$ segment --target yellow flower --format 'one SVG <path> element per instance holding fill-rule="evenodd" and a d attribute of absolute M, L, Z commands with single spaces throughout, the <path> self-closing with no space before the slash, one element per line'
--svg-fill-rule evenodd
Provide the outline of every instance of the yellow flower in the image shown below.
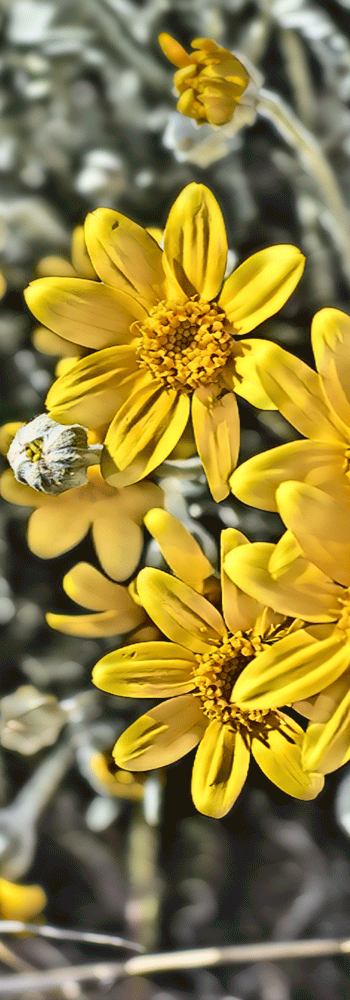
<path fill-rule="evenodd" d="M 139 596 L 148 613 L 170 641 L 143 643 L 119 649 L 105 656 L 94 668 L 93 681 L 101 689 L 120 696 L 148 698 L 166 696 L 170 699 L 150 710 L 130 727 L 118 740 L 113 752 L 117 765 L 132 770 L 142 770 L 165 766 L 177 760 L 199 744 L 193 768 L 192 793 L 195 806 L 203 813 L 218 818 L 226 814 L 234 803 L 246 779 L 251 752 L 267 776 L 290 795 L 306 799 L 316 797 L 324 781 L 320 775 L 304 771 L 301 764 L 302 729 L 296 722 L 277 709 L 242 708 L 236 697 L 237 685 L 253 664 L 258 674 L 265 651 L 282 646 L 298 624 L 274 615 L 244 593 L 222 573 L 222 599 L 224 616 L 200 594 L 181 581 L 159 570 L 146 568 L 140 572 L 137 582 Z M 236 546 L 246 547 L 247 541 L 240 532 L 228 528 L 222 535 L 223 561 L 226 553 Z M 283 660 L 281 656 L 280 675 L 283 690 Z M 309 640 L 307 634 L 298 629 L 306 644 Z"/>
<path fill-rule="evenodd" d="M 51 627 L 66 634 L 95 637 L 133 633 L 134 641 L 158 638 L 160 633 L 152 624 L 141 604 L 137 589 L 137 579 L 133 581 L 129 588 L 118 585 L 107 578 L 95 568 L 86 563 L 79 563 L 68 572 L 63 580 L 63 587 L 68 596 L 78 604 L 94 612 L 86 615 L 46 614 L 46 620 Z M 144 519 L 145 526 L 157 541 L 167 563 L 176 574 L 200 593 L 204 593 L 210 599 L 220 599 L 220 585 L 214 574 L 214 570 L 197 543 L 179 521 L 172 515 L 160 508 L 154 508 L 147 513 Z"/>
<path fill-rule="evenodd" d="M 6 470 L 0 478 L 0 494 L 8 502 L 37 508 L 29 518 L 27 533 L 28 546 L 34 554 L 44 559 L 55 558 L 80 543 L 91 527 L 93 541 L 98 558 L 105 572 L 115 580 L 124 580 L 134 572 L 141 556 L 143 544 L 142 521 L 146 511 L 156 503 L 162 504 L 163 494 L 159 487 L 149 481 L 119 490 L 107 484 L 97 466 L 91 466 L 87 471 L 87 485 L 76 487 L 56 496 L 38 492 L 29 486 L 18 483 L 11 469 Z M 8 439 L 17 424 L 2 427 L 2 441 Z"/>
<path fill-rule="evenodd" d="M 297 634 L 290 638 L 290 651 L 284 667 L 285 702 L 295 702 L 295 707 L 312 721 L 305 737 L 303 759 L 305 766 L 324 773 L 345 763 L 350 756 L 350 508 L 316 487 L 295 482 L 281 484 L 277 491 L 278 510 L 288 529 L 276 547 L 261 542 L 228 554 L 225 563 L 226 570 L 233 582 L 244 578 L 249 593 L 256 599 L 268 602 L 280 614 L 299 616 L 310 622 L 329 623 L 326 627 L 313 629 L 307 645 L 299 645 Z M 240 694 L 246 707 L 273 705 L 280 696 L 280 655 L 277 647 L 266 660 L 261 662 L 261 672 L 250 692 Z"/>
<path fill-rule="evenodd" d="M 115 763 L 111 751 L 97 752 L 91 757 L 89 762 L 93 775 L 96 780 L 96 787 L 102 794 L 132 801 L 139 801 L 143 799 L 144 793 L 144 783 L 148 776 L 137 772 L 133 773 L 122 770 L 116 770 Z"/>
<path fill-rule="evenodd" d="M 279 411 L 307 440 L 294 441 L 254 456 L 236 470 L 230 480 L 231 489 L 243 502 L 269 510 L 276 510 L 276 488 L 285 480 L 300 480 L 323 489 L 349 504 L 350 498 L 350 382 L 349 378 L 350 360 L 350 317 L 339 310 L 328 308 L 317 313 L 313 320 L 311 331 L 317 373 L 296 357 L 272 344 L 265 351 L 264 366 L 258 367 L 262 385 Z"/>
<path fill-rule="evenodd" d="M 16 884 L 0 878 L 0 918 L 4 920 L 18 920 L 26 922 L 36 918 L 46 906 L 47 898 L 45 893 L 41 886 L 37 885 L 31 886 L 24 886 Z"/>
<path fill-rule="evenodd" d="M 230 122 L 250 82 L 250 77 L 244 65 L 229 51 L 217 45 L 215 41 L 205 38 L 197 38 L 191 42 L 191 47 L 197 51 L 188 54 L 180 43 L 164 32 L 158 36 L 162 50 L 172 64 L 179 68 L 174 76 L 174 84 L 179 97 L 177 108 L 183 115 L 195 119 L 198 124 L 208 123 L 220 127 Z"/>
<path fill-rule="evenodd" d="M 92 265 L 86 249 L 83 226 L 76 226 L 72 233 L 71 246 L 71 262 L 60 256 L 51 256 L 43 258 L 37 263 L 36 272 L 41 277 L 54 276 L 83 278 L 89 280 L 98 280 L 98 277 Z M 34 346 L 38 351 L 51 355 L 58 355 L 63 358 L 80 357 L 86 353 L 83 347 L 62 337 L 45 327 L 38 327 L 33 332 L 32 338 Z"/>
<path fill-rule="evenodd" d="M 255 365 L 264 358 L 265 340 L 248 340 L 239 345 L 236 337 L 246 334 L 284 305 L 302 274 L 305 260 L 297 248 L 287 245 L 267 248 L 250 257 L 223 284 L 227 254 L 227 239 L 221 211 L 209 188 L 192 183 L 183 190 L 171 210 L 164 234 L 164 252 L 146 231 L 115 211 L 100 208 L 86 217 L 85 239 L 89 255 L 101 282 L 69 278 L 42 278 L 32 283 L 26 291 L 27 303 L 38 319 L 57 333 L 93 350 L 53 384 L 46 399 L 50 416 L 62 423 L 78 422 L 89 429 L 108 425 L 101 471 L 109 483 L 119 487 L 141 479 L 164 461 L 180 439 L 190 415 L 192 395 L 192 418 L 196 445 L 216 501 L 228 495 L 228 478 L 235 466 L 239 447 L 239 420 L 234 390 L 261 408 L 272 406 L 256 375 Z"/>

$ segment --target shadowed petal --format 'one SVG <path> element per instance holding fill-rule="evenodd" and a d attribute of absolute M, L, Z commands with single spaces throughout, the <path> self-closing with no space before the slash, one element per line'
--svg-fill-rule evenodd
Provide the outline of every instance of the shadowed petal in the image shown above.
<path fill-rule="evenodd" d="M 190 297 L 197 292 L 203 301 L 210 301 L 218 294 L 224 277 L 227 257 L 227 240 L 224 222 L 220 208 L 212 192 L 205 185 L 193 183 L 184 188 L 171 209 L 165 229 L 164 238 L 164 254 L 170 269 L 183 292 Z"/>
<path fill-rule="evenodd" d="M 169 700 L 152 709 L 139 719 L 124 732 L 115 745 L 113 755 L 118 766 L 133 770 L 146 770 L 166 766 L 181 758 L 196 746 L 203 735 L 208 723 L 196 699 L 188 693 Z"/>
<path fill-rule="evenodd" d="M 116 519 L 106 513 L 106 516 L 99 516 L 94 519 L 92 526 L 92 535 L 97 555 L 104 571 L 116 581 L 127 580 L 136 569 L 142 553 L 143 543 L 143 533 L 140 527 L 127 517 L 120 516 Z"/>
<path fill-rule="evenodd" d="M 134 603 L 126 588 L 106 578 L 101 572 L 91 565 L 85 562 L 79 562 L 65 576 L 63 580 L 63 587 L 68 596 L 83 607 L 96 611 L 115 610 L 119 608 L 123 611 L 134 607 Z"/>
<path fill-rule="evenodd" d="M 234 734 L 219 722 L 213 720 L 208 727 L 200 743 L 196 755 L 192 775 L 192 796 L 194 804 L 201 813 L 218 819 L 227 814 L 236 800 L 246 780 L 249 764 L 250 754 L 240 734 Z"/>
<path fill-rule="evenodd" d="M 146 373 L 145 382 L 128 397 L 118 411 L 108 431 L 105 442 L 105 451 L 102 457 L 102 470 L 105 478 L 112 485 L 119 488 L 135 482 L 150 474 L 170 453 L 177 443 L 187 424 L 190 405 L 188 396 L 179 394 L 174 390 L 165 390 Z"/>
<path fill-rule="evenodd" d="M 94 668 L 92 678 L 95 685 L 100 689 L 119 696 L 148 698 L 169 697 L 186 693 L 194 689 L 193 669 L 197 666 L 194 654 L 174 643 L 158 641 L 137 643 L 116 650 L 103 657 Z"/>
<path fill-rule="evenodd" d="M 235 342 L 232 352 L 232 361 L 225 368 L 223 372 L 223 380 L 229 389 L 248 401 L 252 405 L 260 409 L 275 410 L 276 406 L 266 392 L 262 384 L 258 367 L 264 367 L 266 350 L 270 349 L 271 345 L 269 341 L 254 339 L 248 339 Z"/>
<path fill-rule="evenodd" d="M 245 631 L 253 627 L 261 610 L 261 604 L 246 593 L 230 579 L 225 570 L 225 564 L 227 555 L 240 546 L 249 544 L 248 539 L 239 531 L 233 528 L 227 528 L 221 532 L 221 579 L 223 616 L 229 630 L 233 633 L 239 630 Z M 245 584 L 244 576 L 241 583 Z"/>
<path fill-rule="evenodd" d="M 207 477 L 210 490 L 215 501 L 219 502 L 225 498 L 229 492 L 228 480 L 236 464 L 238 456 L 240 439 L 240 426 L 238 409 L 234 394 L 230 393 L 223 394 L 223 390 L 217 384 L 209 387 L 202 387 L 195 390 L 192 402 L 192 420 L 195 439 L 199 456 L 202 462 Z"/>
<path fill-rule="evenodd" d="M 147 513 L 144 519 L 145 527 L 156 540 L 166 561 L 171 569 L 181 580 L 200 593 L 202 593 L 203 583 L 214 571 L 213 567 L 202 551 L 198 543 L 179 520 L 165 510 L 154 508 Z"/>
<path fill-rule="evenodd" d="M 159 299 L 164 298 L 163 287 L 162 252 L 157 243 L 147 231 L 123 215 L 111 209 L 100 207 L 88 215 L 85 222 L 85 238 L 88 251 L 95 269 L 102 281 L 114 287 L 125 291 L 135 298 L 149 305 L 153 305 Z"/>
<path fill-rule="evenodd" d="M 49 613 L 46 616 L 46 621 L 51 628 L 68 635 L 97 638 L 122 635 L 127 633 L 133 629 L 144 620 L 139 608 L 134 605 L 134 608 L 128 612 L 122 613 L 122 611 L 111 610 L 85 615 L 68 615 Z"/>
<path fill-rule="evenodd" d="M 300 630 L 286 636 L 270 646 L 262 653 L 257 655 L 244 669 L 235 684 L 232 693 L 232 700 L 248 709 L 261 708 L 271 709 L 290 704 L 319 692 L 337 678 L 346 670 L 349 660 L 349 645 L 343 632 L 336 628 L 328 639 L 317 641 L 304 630 Z"/>
<path fill-rule="evenodd" d="M 338 705 L 334 709 L 327 723 L 311 723 L 305 734 L 302 759 L 305 768 L 317 770 L 324 774 L 334 771 L 348 760 L 350 755 L 350 692 L 349 687 L 344 693 Z"/>
<path fill-rule="evenodd" d="M 145 309 L 131 296 L 95 281 L 76 278 L 42 278 L 31 283 L 25 293 L 27 305 L 42 325 L 51 329 L 60 336 L 85 347 L 98 350 L 114 345 L 128 343 L 133 336 L 129 329 L 134 320 L 142 320 L 146 314 Z"/>
<path fill-rule="evenodd" d="M 66 504 L 60 499 L 67 496 L 62 493 L 59 498 L 60 504 L 53 502 L 51 506 L 43 507 L 33 512 L 28 523 L 27 536 L 28 546 L 33 553 L 43 559 L 53 558 L 69 550 L 78 544 L 85 537 L 90 525 L 89 510 L 77 500 L 74 504 L 70 497 Z"/>
<path fill-rule="evenodd" d="M 350 582 L 350 508 L 316 487 L 301 483 L 289 482 L 281 484 L 276 493 L 278 509 L 287 527 L 291 530 L 297 539 L 306 558 L 313 562 L 321 571 L 344 586 L 348 586 Z"/>
<path fill-rule="evenodd" d="M 225 635 L 225 625 L 219 612 L 205 598 L 181 581 L 157 569 L 145 568 L 138 574 L 137 583 L 139 597 L 148 614 L 169 639 L 186 647 L 196 653 L 206 652 L 222 641 Z"/>
<path fill-rule="evenodd" d="M 252 753 L 261 769 L 274 784 L 288 794 L 294 797 L 306 800 L 314 799 L 322 789 L 324 782 L 323 775 L 305 771 L 301 763 L 301 750 L 304 733 L 294 720 L 285 717 L 279 729 L 272 730 L 268 737 L 268 746 L 258 739 L 252 739 Z"/>
<path fill-rule="evenodd" d="M 269 247 L 251 256 L 239 266 L 225 282 L 219 301 L 238 333 L 243 334 L 248 333 L 282 308 L 296 287 L 304 270 L 305 258 L 296 247 L 288 244 Z"/>

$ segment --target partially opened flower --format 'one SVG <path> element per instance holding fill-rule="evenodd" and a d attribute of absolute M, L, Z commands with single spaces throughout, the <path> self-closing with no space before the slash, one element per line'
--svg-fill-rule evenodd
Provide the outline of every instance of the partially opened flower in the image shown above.
<path fill-rule="evenodd" d="M 28 524 L 27 537 L 29 547 L 34 554 L 44 559 L 53 558 L 71 549 L 80 542 L 91 528 L 93 541 L 99 561 L 107 574 L 118 580 L 124 580 L 134 572 L 141 556 L 143 544 L 142 520 L 149 508 L 163 503 L 163 493 L 157 485 L 148 481 L 119 490 L 107 484 L 97 466 L 91 466 L 87 471 L 87 484 L 70 489 L 56 496 L 38 492 L 30 486 L 17 482 L 12 469 L 6 470 L 0 478 L 0 493 L 7 502 L 38 508 L 31 514 Z M 2 427 L 1 442 L 8 446 L 9 437 L 19 425 L 13 424 Z"/>
<path fill-rule="evenodd" d="M 261 710 L 251 705 L 247 712 L 236 697 L 237 686 L 253 663 L 257 672 L 266 650 L 281 647 L 280 668 L 281 697 L 274 697 L 278 707 L 284 704 L 284 665 L 282 652 L 299 623 L 274 615 L 250 598 L 222 573 L 222 599 L 224 616 L 200 594 L 181 581 L 159 570 L 146 568 L 138 576 L 138 591 L 144 607 L 170 642 L 141 643 L 120 649 L 105 656 L 94 668 L 93 681 L 101 689 L 121 696 L 146 698 L 164 696 L 169 699 L 146 713 L 119 738 L 113 752 L 117 765 L 132 770 L 146 770 L 167 765 L 177 760 L 199 744 L 193 769 L 192 792 L 195 805 L 201 812 L 214 817 L 224 816 L 233 805 L 246 779 L 251 752 L 266 774 L 283 790 L 296 797 L 313 798 L 322 789 L 322 776 L 303 770 L 301 763 L 303 731 L 299 725 L 275 706 Z M 232 528 L 222 533 L 223 558 L 230 548 L 248 545 L 245 537 Z M 303 630 L 299 629 L 300 636 L 309 641 Z"/>
<path fill-rule="evenodd" d="M 257 85 L 262 79 L 259 73 L 254 74 L 253 68 L 247 66 L 231 52 L 221 47 L 213 40 L 206 38 L 196 38 L 191 43 L 192 53 L 187 53 L 183 46 L 167 33 L 161 33 L 159 37 L 159 43 L 164 53 L 177 70 L 174 76 L 174 85 L 179 97 L 176 109 L 184 115 L 194 119 L 199 124 L 208 123 L 214 126 L 224 126 L 237 120 L 236 127 L 253 122 L 256 116 L 255 109 L 258 97 Z"/>
<path fill-rule="evenodd" d="M 26 922 L 36 918 L 42 911 L 47 903 L 47 898 L 45 893 L 41 886 L 37 885 L 29 886 L 19 885 L 0 878 L 0 918 L 4 920 L 18 920 Z"/>
<path fill-rule="evenodd" d="M 8 460 L 17 481 L 28 485 L 36 491 L 57 495 L 71 488 L 87 484 L 87 470 L 90 465 L 99 464 L 101 455 L 101 445 L 89 445 L 87 431 L 78 424 L 69 426 L 59 424 L 44 413 L 18 428 L 12 440 L 7 453 Z"/>
<path fill-rule="evenodd" d="M 99 208 L 86 218 L 85 239 L 90 258 L 102 282 L 68 278 L 42 278 L 30 285 L 26 294 L 28 305 L 40 321 L 60 335 L 94 350 L 53 383 L 46 402 L 52 418 L 68 424 L 76 421 L 89 428 L 108 427 L 101 469 L 107 481 L 118 487 L 140 480 L 164 461 L 180 439 L 192 411 L 195 440 L 215 500 L 222 500 L 228 493 L 228 479 L 235 466 L 239 447 L 239 422 L 234 390 L 261 408 L 273 406 L 255 375 L 258 359 L 263 364 L 265 340 L 248 340 L 239 345 L 236 337 L 247 333 L 281 308 L 295 288 L 304 268 L 304 258 L 295 247 L 287 245 L 271 247 L 250 257 L 223 284 L 227 257 L 227 241 L 223 218 L 213 194 L 203 185 L 190 184 L 180 195 L 171 210 L 164 234 L 164 252 L 146 231 L 115 211 Z"/>
<path fill-rule="evenodd" d="M 236 469 L 230 480 L 231 489 L 243 502 L 269 510 L 277 510 L 276 490 L 285 480 L 299 480 L 321 488 L 345 502 L 350 503 L 350 316 L 338 310 L 329 308 L 320 310 L 314 317 L 311 330 L 317 373 L 298 358 L 272 344 L 266 349 L 264 365 L 257 368 L 261 383 L 276 408 L 307 439 L 288 443 L 253 457 Z"/>
<path fill-rule="evenodd" d="M 311 720 L 305 739 L 303 757 L 306 766 L 321 772 L 332 770 L 350 758 L 350 509 L 318 488 L 305 484 L 289 482 L 281 485 L 277 491 L 278 509 L 288 529 L 276 547 L 266 543 L 256 543 L 228 554 L 225 561 L 226 570 L 232 581 L 244 580 L 248 591 L 255 599 L 268 602 L 280 614 L 301 616 L 308 622 L 328 624 L 321 631 L 321 639 L 314 641 L 320 627 L 314 629 L 307 642 L 300 643 L 297 634 L 290 637 L 290 649 L 284 665 L 285 698 Z M 238 691 L 246 709 L 256 704 L 261 708 L 275 703 L 280 696 L 281 680 L 280 676 L 281 664 L 280 652 L 277 646 L 260 663 L 260 673 L 256 675 L 250 691 Z"/>

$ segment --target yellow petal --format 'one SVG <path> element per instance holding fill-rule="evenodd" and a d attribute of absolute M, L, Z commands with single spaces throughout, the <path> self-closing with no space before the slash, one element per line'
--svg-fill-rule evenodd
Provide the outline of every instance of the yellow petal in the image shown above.
<path fill-rule="evenodd" d="M 38 885 L 30 886 L 24 886 L 12 883 L 2 878 L 0 880 L 0 917 L 4 920 L 20 920 L 26 922 L 38 916 L 47 904 L 47 897 L 42 887 Z"/>
<path fill-rule="evenodd" d="M 294 290 L 302 275 L 306 259 L 295 246 L 286 244 L 269 247 L 262 250 L 250 257 L 235 270 L 225 283 L 219 300 L 236 330 L 241 334 L 248 333 L 282 308 Z"/>
<path fill-rule="evenodd" d="M 84 232 L 84 226 L 78 225 L 73 229 L 71 244 L 71 254 L 73 266 L 77 275 L 82 278 L 90 280 L 97 280 L 97 274 L 93 267 L 88 254 L 85 241 Z"/>
<path fill-rule="evenodd" d="M 84 615 L 68 615 L 49 613 L 46 614 L 46 621 L 51 628 L 68 635 L 96 638 L 123 635 L 129 632 L 141 624 L 145 617 L 140 614 L 140 610 L 135 604 L 133 609 L 123 614 L 119 611 L 112 611 L 112 610 Z"/>
<path fill-rule="evenodd" d="M 173 641 L 196 653 L 206 652 L 225 637 L 225 628 L 223 620 L 219 612 L 203 597 L 181 581 L 157 569 L 145 568 L 138 574 L 137 583 L 139 597 L 148 614 L 164 634 Z"/>
<path fill-rule="evenodd" d="M 240 546 L 249 544 L 247 538 L 239 530 L 232 528 L 227 528 L 221 532 L 221 579 L 223 616 L 229 630 L 233 633 L 240 630 L 245 631 L 252 628 L 261 610 L 261 604 L 244 591 L 231 580 L 226 571 L 225 567 L 227 555 Z M 241 581 L 244 585 L 244 576 Z"/>
<path fill-rule="evenodd" d="M 268 341 L 255 339 L 249 339 L 235 342 L 232 352 L 233 361 L 224 368 L 223 379 L 228 388 L 233 391 L 259 409 L 270 410 L 277 408 L 266 392 L 262 384 L 258 367 L 264 367 L 266 351 L 271 347 Z"/>
<path fill-rule="evenodd" d="M 52 501 L 52 497 L 47 494 L 43 494 L 27 485 L 20 483 L 16 480 L 12 469 L 6 469 L 0 479 L 0 494 L 3 499 L 9 503 L 33 507 L 41 506 L 48 502 Z"/>
<path fill-rule="evenodd" d="M 266 543 L 252 543 L 246 546 L 237 548 L 225 557 L 225 570 L 232 581 L 238 586 L 244 581 L 244 586 L 248 593 L 264 606 L 268 606 L 283 615 L 319 622 L 335 621 L 338 617 L 337 608 L 337 598 L 341 596 L 342 590 L 331 582 L 328 577 L 301 556 L 291 560 L 285 568 L 272 572 L 269 564 L 274 551 L 273 545 Z"/>
<path fill-rule="evenodd" d="M 92 529 L 93 540 L 98 557 L 104 571 L 115 580 L 120 581 L 127 579 L 136 569 L 142 553 L 143 543 L 143 534 L 141 528 L 129 518 L 120 516 L 116 522 L 111 516 L 94 518 Z"/>
<path fill-rule="evenodd" d="M 63 358 L 67 359 L 79 357 L 83 353 L 83 349 L 70 341 L 59 336 L 52 331 L 45 327 L 39 326 L 32 332 L 32 341 L 36 350 L 49 355 L 57 355 Z"/>
<path fill-rule="evenodd" d="M 144 382 L 132 392 L 119 409 L 108 431 L 105 442 L 105 449 L 101 465 L 104 477 L 112 485 L 119 488 L 135 482 L 150 474 L 170 453 L 183 433 L 188 420 L 190 404 L 188 396 L 179 394 L 174 390 L 166 390 L 152 379 L 151 375 L 146 375 Z"/>
<path fill-rule="evenodd" d="M 121 611 L 133 608 L 134 604 L 126 588 L 109 580 L 93 566 L 85 562 L 79 562 L 65 576 L 62 582 L 66 594 L 79 605 L 94 611 L 103 611 L 120 609 Z"/>
<path fill-rule="evenodd" d="M 158 41 L 162 51 L 172 64 L 178 67 L 190 65 L 191 62 L 190 57 L 180 43 L 167 33 L 164 32 L 158 35 Z"/>
<path fill-rule="evenodd" d="M 175 202 L 170 212 L 165 229 L 164 238 L 164 249 L 165 257 L 172 273 L 187 297 L 197 293 L 203 301 L 210 301 L 218 294 L 224 277 L 227 255 L 227 240 L 224 222 L 221 211 L 212 192 L 205 185 L 192 183 L 185 187 Z"/>
<path fill-rule="evenodd" d="M 92 678 L 95 685 L 102 690 L 118 696 L 137 698 L 148 698 L 169 697 L 190 692 L 194 687 L 193 671 L 197 665 L 194 655 L 177 644 L 159 641 L 161 642 L 141 642 L 118 649 L 104 656 L 94 667 Z"/>
<path fill-rule="evenodd" d="M 218 819 L 226 815 L 232 807 L 238 796 L 246 780 L 249 764 L 250 754 L 240 734 L 234 734 L 219 722 L 213 720 L 208 727 L 200 743 L 196 755 L 192 775 L 192 796 L 194 804 L 201 813 Z"/>
<path fill-rule="evenodd" d="M 274 784 L 288 794 L 299 799 L 309 800 L 315 798 L 322 789 L 324 782 L 322 775 L 304 770 L 301 763 L 301 750 L 304 733 L 294 720 L 285 717 L 279 729 L 273 730 L 268 735 L 268 746 L 258 739 L 252 739 L 252 753 L 261 769 Z"/>
<path fill-rule="evenodd" d="M 11 422 L 5 424 L 0 427 L 0 451 L 2 455 L 6 456 L 13 439 L 19 429 L 23 426 L 23 422 Z"/>
<path fill-rule="evenodd" d="M 130 331 L 130 327 L 135 320 L 142 320 L 146 314 L 145 309 L 132 296 L 96 281 L 74 278 L 42 278 L 30 284 L 25 293 L 25 298 L 29 308 L 40 322 L 60 336 L 88 348 L 99 350 L 113 345 L 128 343 L 133 335 Z"/>
<path fill-rule="evenodd" d="M 72 264 L 62 256 L 49 255 L 42 258 L 36 263 L 35 273 L 40 277 L 48 277 L 52 276 L 59 277 L 76 277 L 77 274 Z"/>
<path fill-rule="evenodd" d="M 350 509 L 323 491 L 312 486 L 301 483 L 290 482 L 281 484 L 276 493 L 278 510 L 287 527 L 291 530 L 297 539 L 305 556 L 332 579 L 345 586 L 350 584 Z"/>
<path fill-rule="evenodd" d="M 110 422 L 124 398 L 128 396 L 132 389 L 141 379 L 140 369 L 137 367 L 135 351 L 130 347 L 113 347 L 91 354 L 77 362 L 70 370 L 55 381 L 49 391 L 46 401 L 47 408 L 54 419 L 62 423 L 81 423 L 84 427 L 94 428 Z"/>
<path fill-rule="evenodd" d="M 146 230 L 123 215 L 111 209 L 100 207 L 88 215 L 85 222 L 85 239 L 89 255 L 96 271 L 103 282 L 127 293 L 136 300 L 152 305 L 164 297 L 163 286 L 162 253 L 158 244 Z"/>
<path fill-rule="evenodd" d="M 28 523 L 27 536 L 28 546 L 33 553 L 43 559 L 53 558 L 69 550 L 80 542 L 87 533 L 90 522 L 88 509 L 77 501 L 73 502 L 71 498 L 67 499 L 66 494 L 62 494 L 58 497 L 50 497 L 51 503 L 35 511 L 31 516 Z"/>
<path fill-rule="evenodd" d="M 150 710 L 127 729 L 118 740 L 114 748 L 113 755 L 118 766 L 133 770 L 146 770 L 166 766 L 181 758 L 198 744 L 208 723 L 196 699 L 190 693 L 169 700 Z"/>
<path fill-rule="evenodd" d="M 214 500 L 218 503 L 225 498 L 229 492 L 228 480 L 236 465 L 239 450 L 240 438 L 240 426 L 238 409 L 234 393 L 225 393 L 219 385 L 213 385 L 209 387 L 202 387 L 195 390 L 192 402 L 192 417 L 194 434 L 198 452 L 208 480 L 208 484 Z"/>
<path fill-rule="evenodd" d="M 335 629 L 329 638 L 319 641 L 315 640 L 307 631 L 301 629 L 275 642 L 262 653 L 257 655 L 244 669 L 235 684 L 232 693 L 232 700 L 247 709 L 262 708 L 276 708 L 313 695 L 339 677 L 347 669 L 349 657 L 349 648 L 343 632 Z"/>
<path fill-rule="evenodd" d="M 231 491 L 242 501 L 265 510 L 277 511 L 276 490 L 281 483 L 287 480 L 299 480 L 318 487 L 342 499 L 350 498 L 349 482 L 344 470 L 345 458 L 344 443 L 302 440 L 287 443 L 252 457 L 237 468 L 230 479 Z"/>
<path fill-rule="evenodd" d="M 324 723 L 329 721 L 342 700 L 347 694 L 350 688 L 349 680 L 350 682 L 349 671 L 345 671 L 337 680 L 328 685 L 319 693 L 303 701 L 293 703 L 293 708 L 314 723 Z"/>
<path fill-rule="evenodd" d="M 181 580 L 200 593 L 203 593 L 203 583 L 214 571 L 211 564 L 204 554 L 196 541 L 179 520 L 165 510 L 154 508 L 147 513 L 144 519 L 145 527 L 156 540 L 166 561 L 171 569 Z"/>
<path fill-rule="evenodd" d="M 314 317 L 311 328 L 311 337 L 317 369 L 322 378 L 322 382 L 326 398 L 339 417 L 347 426 L 347 437 L 350 438 L 350 377 L 349 372 L 350 350 L 350 318 L 347 314 L 336 309 L 326 308 L 318 312 Z"/>
<path fill-rule="evenodd" d="M 326 723 L 311 723 L 305 734 L 303 750 L 303 764 L 305 768 L 317 770 L 324 774 L 335 770 L 348 760 L 350 749 L 350 692 L 349 687 Z"/>
<path fill-rule="evenodd" d="M 320 376 L 301 360 L 278 346 L 270 344 L 270 349 L 266 348 L 264 365 L 258 364 L 257 369 L 266 392 L 282 415 L 305 437 L 326 441 L 344 441 L 343 433 L 337 422 L 336 414 L 329 410 L 325 401 Z"/>

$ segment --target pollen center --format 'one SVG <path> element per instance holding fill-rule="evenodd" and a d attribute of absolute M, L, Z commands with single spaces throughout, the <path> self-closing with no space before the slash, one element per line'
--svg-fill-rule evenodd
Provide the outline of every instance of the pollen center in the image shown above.
<path fill-rule="evenodd" d="M 216 720 L 228 727 L 231 731 L 262 738 L 271 730 L 279 726 L 279 714 L 269 709 L 244 710 L 232 701 L 232 693 L 235 682 L 248 662 L 265 649 L 265 645 L 260 636 L 255 636 L 250 632 L 237 632 L 219 647 L 211 652 L 196 657 L 198 664 L 194 672 L 196 688 L 194 695 L 200 698 L 204 714 L 211 720 Z"/>
<path fill-rule="evenodd" d="M 228 321 L 225 313 L 216 302 L 207 303 L 194 296 L 183 304 L 167 301 L 160 301 L 150 312 L 145 322 L 137 326 L 140 336 L 137 351 L 140 364 L 148 368 L 155 377 L 162 380 L 167 387 L 189 393 L 201 385 L 207 385 L 216 381 L 231 356 L 234 342 L 234 331 Z"/>
<path fill-rule="evenodd" d="M 41 459 L 43 446 L 43 439 L 37 439 L 32 441 L 27 445 L 26 450 L 26 456 L 31 462 L 36 463 Z"/>

